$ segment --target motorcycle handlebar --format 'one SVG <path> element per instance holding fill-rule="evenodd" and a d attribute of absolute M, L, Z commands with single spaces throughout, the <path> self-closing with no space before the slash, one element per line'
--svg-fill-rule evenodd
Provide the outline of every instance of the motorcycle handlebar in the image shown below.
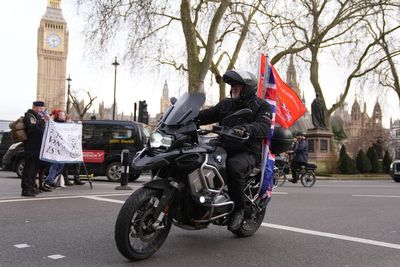
<path fill-rule="evenodd" d="M 198 130 L 198 134 L 201 135 L 205 135 L 209 133 L 215 133 L 221 136 L 223 136 L 237 140 L 239 142 L 245 142 L 249 140 L 249 135 L 247 132 L 246 135 L 241 137 L 235 134 L 234 133 L 232 128 L 228 128 L 223 126 L 212 126 L 214 127 L 210 130 L 206 130 L 204 129 Z"/>

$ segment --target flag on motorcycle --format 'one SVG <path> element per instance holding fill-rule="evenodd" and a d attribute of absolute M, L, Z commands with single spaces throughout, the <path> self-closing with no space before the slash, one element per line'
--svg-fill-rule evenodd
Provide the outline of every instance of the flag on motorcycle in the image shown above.
<path fill-rule="evenodd" d="M 294 124 L 296 120 L 300 118 L 306 111 L 306 109 L 300 98 L 293 89 L 289 87 L 286 83 L 282 81 L 276 70 L 272 64 L 269 65 L 272 70 L 276 87 L 276 122 L 280 124 L 283 128 L 288 128 Z"/>
<path fill-rule="evenodd" d="M 259 195 L 261 199 L 271 196 L 273 188 L 275 155 L 272 154 L 269 149 L 272 135 L 273 136 L 275 125 L 275 121 L 285 128 L 290 127 L 299 118 L 305 113 L 306 109 L 298 96 L 289 86 L 284 83 L 273 66 L 269 61 L 267 56 L 262 53 L 260 57 L 259 71 L 258 96 L 266 100 L 272 108 L 272 115 L 270 135 L 264 139 L 263 145 L 262 162 L 263 167 L 261 177 L 262 177 L 262 181 Z"/>
<path fill-rule="evenodd" d="M 262 170 L 261 174 L 262 180 L 259 194 L 259 198 L 263 199 L 267 197 L 271 197 L 273 188 L 273 172 L 275 157 L 269 150 L 271 139 L 273 135 L 274 131 L 276 114 L 276 100 L 277 96 L 275 80 L 267 55 L 261 54 L 260 58 L 259 69 L 258 96 L 266 100 L 271 107 L 272 116 L 271 123 L 271 128 L 270 133 L 268 137 L 264 139 L 263 143 L 262 160 Z"/>

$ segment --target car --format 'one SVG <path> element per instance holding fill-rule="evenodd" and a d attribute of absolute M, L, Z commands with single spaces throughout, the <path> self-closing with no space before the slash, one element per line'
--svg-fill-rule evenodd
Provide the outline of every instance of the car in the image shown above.
<path fill-rule="evenodd" d="M 149 131 L 145 126 L 135 122 L 129 121 L 105 120 L 82 120 L 82 143 L 84 163 L 88 173 L 92 173 L 95 175 L 105 175 L 111 181 L 120 181 L 121 177 L 121 153 L 123 149 L 129 149 L 129 159 L 131 162 L 138 151 L 142 150 L 147 142 L 150 135 Z M 14 171 L 21 177 L 24 165 L 23 152 L 23 143 L 16 143 L 11 146 L 3 163 L 6 169 Z M 130 169 L 129 180 L 134 182 L 140 175 L 140 173 Z M 84 168 L 81 168 L 81 173 L 84 173 Z"/>
<path fill-rule="evenodd" d="M 390 174 L 392 178 L 395 182 L 400 182 L 400 160 L 396 160 L 392 162 L 390 166 Z"/>
<path fill-rule="evenodd" d="M 8 131 L 0 131 L 0 164 L 2 161 L 3 157 L 7 151 L 9 147 L 13 144 L 13 141 L 11 137 L 11 133 Z"/>

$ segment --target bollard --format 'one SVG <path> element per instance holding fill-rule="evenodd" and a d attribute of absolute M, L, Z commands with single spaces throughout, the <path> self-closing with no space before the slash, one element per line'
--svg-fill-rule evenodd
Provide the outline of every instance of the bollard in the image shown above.
<path fill-rule="evenodd" d="M 121 171 L 121 185 L 116 187 L 115 189 L 118 190 L 132 190 L 132 188 L 128 186 L 128 180 L 129 162 L 129 150 L 127 149 L 123 149 L 121 153 L 121 169 L 122 167 L 123 171 Z"/>

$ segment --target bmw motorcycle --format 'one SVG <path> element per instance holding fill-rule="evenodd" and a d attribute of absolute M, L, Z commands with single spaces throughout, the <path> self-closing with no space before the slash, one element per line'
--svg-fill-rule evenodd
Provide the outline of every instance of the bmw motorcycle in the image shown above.
<path fill-rule="evenodd" d="M 215 127 L 211 130 L 198 130 L 195 120 L 205 100 L 204 94 L 198 93 L 189 95 L 185 93 L 182 97 L 170 106 L 159 123 L 155 132 L 151 135 L 147 147 L 138 153 L 132 163 L 132 167 L 139 171 L 150 170 L 153 175 L 152 180 L 146 183 L 128 198 L 119 212 L 115 227 L 115 239 L 117 247 L 122 255 L 133 261 L 146 259 L 156 252 L 167 238 L 172 224 L 178 227 L 189 230 L 206 229 L 210 224 L 225 226 L 229 223 L 229 215 L 234 209 L 234 202 L 230 199 L 226 183 L 226 163 L 227 152 L 221 145 L 223 141 L 227 140 L 245 145 L 249 137 L 237 137 L 231 128 Z M 256 167 L 247 178 L 244 193 L 246 197 L 245 212 L 245 219 L 240 228 L 232 233 L 240 237 L 247 237 L 253 235 L 259 228 L 263 220 L 270 197 L 261 201 L 258 197 L 260 186 L 260 170 Z M 239 120 L 251 114 L 251 109 L 242 109 L 231 115 L 227 119 Z"/>

